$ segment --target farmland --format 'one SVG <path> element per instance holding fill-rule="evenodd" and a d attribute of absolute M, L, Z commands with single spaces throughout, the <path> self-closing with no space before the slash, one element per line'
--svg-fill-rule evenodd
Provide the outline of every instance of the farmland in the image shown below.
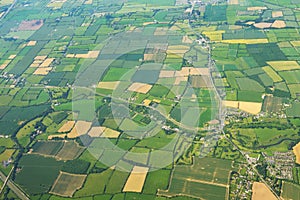
<path fill-rule="evenodd" d="M 7 176 L 12 168 L 10 179 L 31 199 L 66 199 L 111 200 L 154 199 L 158 200 L 227 199 L 262 199 L 264 195 L 295 199 L 299 199 L 297 190 L 300 182 L 299 154 L 300 130 L 300 36 L 299 32 L 300 4 L 294 0 L 256 0 L 202 1 L 180 0 L 129 0 L 125 1 L 91 0 L 80 1 L 70 0 L 19 1 L 3 0 L 0 5 L 0 171 Z M 1 199 L 19 199 L 19 195 L 9 183 L 1 195 Z"/>

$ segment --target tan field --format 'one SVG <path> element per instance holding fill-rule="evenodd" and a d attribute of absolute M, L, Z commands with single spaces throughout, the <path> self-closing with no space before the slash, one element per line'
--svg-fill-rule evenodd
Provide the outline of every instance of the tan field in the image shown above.
<path fill-rule="evenodd" d="M 186 82 L 188 79 L 188 77 L 176 77 L 174 84 L 174 85 L 178 85 L 182 82 Z"/>
<path fill-rule="evenodd" d="M 36 60 L 40 60 L 44 61 L 47 57 L 48 56 L 37 56 L 33 59 Z"/>
<path fill-rule="evenodd" d="M 101 137 L 112 138 L 118 138 L 120 134 L 120 132 L 113 130 L 109 128 L 106 128 L 104 132 L 101 136 Z"/>
<path fill-rule="evenodd" d="M 179 71 L 176 71 L 175 73 L 175 77 L 182 77 L 189 76 L 191 67 L 181 67 L 183 68 Z"/>
<path fill-rule="evenodd" d="M 152 85 L 141 83 L 134 83 L 127 89 L 130 91 L 132 91 L 145 94 L 149 92 L 149 91 L 152 87 Z"/>
<path fill-rule="evenodd" d="M 263 29 L 266 28 L 270 28 L 272 25 L 272 23 L 262 22 L 258 23 L 256 23 L 253 25 L 257 28 Z"/>
<path fill-rule="evenodd" d="M 71 132 L 67 134 L 68 138 L 75 138 L 85 134 L 88 133 L 89 130 L 92 124 L 92 122 L 82 121 L 77 121 L 74 127 L 71 131 Z"/>
<path fill-rule="evenodd" d="M 52 69 L 52 67 L 46 67 L 42 68 L 37 68 L 35 72 L 32 74 L 39 75 L 47 75 Z"/>
<path fill-rule="evenodd" d="M 67 135 L 68 134 L 57 134 L 53 135 L 49 135 L 48 137 L 48 140 L 52 140 L 54 138 L 60 138 L 64 139 Z"/>
<path fill-rule="evenodd" d="M 186 35 L 184 37 L 183 35 L 182 42 L 183 43 L 190 44 L 194 42 Z"/>
<path fill-rule="evenodd" d="M 266 8 L 268 7 L 263 7 L 257 6 L 255 7 L 248 7 L 247 10 L 250 11 L 264 10 L 268 9 Z"/>
<path fill-rule="evenodd" d="M 19 26 L 18 29 L 18 31 L 27 31 L 36 30 L 40 29 L 43 25 L 43 20 L 33 20 L 29 21 L 22 21 Z"/>
<path fill-rule="evenodd" d="M 207 76 L 211 73 L 209 73 L 209 69 L 207 68 L 191 68 L 190 71 L 190 75 L 203 75 Z"/>
<path fill-rule="evenodd" d="M 6 68 L 11 61 L 10 60 L 6 60 L 5 62 L 4 60 L 4 63 L 0 65 L 0 68 L 1 70 Z"/>
<path fill-rule="evenodd" d="M 83 175 L 71 174 L 63 172 L 60 172 L 60 173 L 52 187 L 50 193 L 55 194 L 61 196 L 68 197 L 72 197 L 75 192 L 83 186 L 85 180 L 87 175 Z"/>
<path fill-rule="evenodd" d="M 289 71 L 291 70 L 300 69 L 300 68 L 299 64 L 295 61 L 271 61 L 266 63 L 268 64 L 276 71 Z"/>
<path fill-rule="evenodd" d="M 75 54 L 77 55 L 72 54 L 68 54 L 67 57 L 71 57 L 82 58 L 97 58 L 100 52 L 101 51 L 90 51 L 86 54 Z"/>
<path fill-rule="evenodd" d="M 144 59 L 145 61 L 149 61 L 154 60 L 154 54 L 144 54 Z"/>
<path fill-rule="evenodd" d="M 135 166 L 131 172 L 123 189 L 123 192 L 141 192 L 143 188 L 146 177 L 149 169 L 145 167 L 143 167 Z"/>
<path fill-rule="evenodd" d="M 10 60 L 15 58 L 17 56 L 14 54 L 12 55 L 10 55 L 8 59 L 10 59 Z"/>
<path fill-rule="evenodd" d="M 160 73 L 159 77 L 162 78 L 169 78 L 174 77 L 175 73 L 175 71 L 161 70 Z"/>
<path fill-rule="evenodd" d="M 75 56 L 75 54 L 67 54 L 66 57 L 69 58 L 74 58 Z"/>
<path fill-rule="evenodd" d="M 237 0 L 229 0 L 229 4 L 232 5 L 238 5 L 239 3 L 239 1 Z"/>
<path fill-rule="evenodd" d="M 255 181 L 252 187 L 252 192 L 253 190 L 252 196 L 252 200 L 277 200 L 276 196 L 272 193 L 264 183 L 256 182 Z"/>
<path fill-rule="evenodd" d="M 227 107 L 236 108 L 249 113 L 252 114 L 257 114 L 261 111 L 262 105 L 262 103 L 251 102 L 235 101 L 223 101 L 223 104 Z"/>
<path fill-rule="evenodd" d="M 100 88 L 112 90 L 115 90 L 118 86 L 120 82 L 121 81 L 114 81 L 110 82 L 99 82 L 99 83 L 97 87 Z"/>
<path fill-rule="evenodd" d="M 145 106 L 149 106 L 152 101 L 148 99 L 145 99 L 143 102 L 143 103 Z"/>
<path fill-rule="evenodd" d="M 272 11 L 272 17 L 274 18 L 278 17 L 282 17 L 283 16 L 283 12 L 281 11 Z"/>
<path fill-rule="evenodd" d="M 68 121 L 57 131 L 60 132 L 67 132 L 71 131 L 71 130 L 73 127 L 75 123 L 75 121 Z"/>
<path fill-rule="evenodd" d="M 103 133 L 105 131 L 106 127 L 92 127 L 88 133 L 89 136 L 94 137 L 100 137 Z"/>
<path fill-rule="evenodd" d="M 87 0 L 87 2 L 86 0 L 84 4 L 92 4 L 93 2 L 93 0 Z"/>
<path fill-rule="evenodd" d="M 300 143 L 299 143 L 293 147 L 293 153 L 295 154 L 296 158 L 296 163 L 300 164 Z"/>
<path fill-rule="evenodd" d="M 37 42 L 38 41 L 29 41 L 27 44 L 27 46 L 35 46 Z"/>
<path fill-rule="evenodd" d="M 281 20 L 276 20 L 272 25 L 271 27 L 276 28 L 282 28 L 286 27 L 286 25 L 285 21 Z"/>
<path fill-rule="evenodd" d="M 47 59 L 43 61 L 43 63 L 39 66 L 42 67 L 49 67 L 54 60 L 54 58 L 47 58 Z"/>

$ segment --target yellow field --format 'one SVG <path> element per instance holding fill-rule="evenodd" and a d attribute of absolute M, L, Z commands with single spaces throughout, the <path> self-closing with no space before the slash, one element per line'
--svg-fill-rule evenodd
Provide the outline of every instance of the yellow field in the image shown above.
<path fill-rule="evenodd" d="M 300 47 L 300 41 L 291 41 L 290 43 L 295 47 Z"/>
<path fill-rule="evenodd" d="M 233 39 L 229 40 L 222 40 L 222 43 L 237 44 L 251 44 L 264 43 L 268 43 L 268 39 Z"/>
<path fill-rule="evenodd" d="M 281 11 L 272 11 L 272 17 L 274 18 L 278 17 L 282 17 L 283 16 L 283 12 Z"/>
<path fill-rule="evenodd" d="M 211 73 L 209 73 L 209 69 L 207 68 L 191 68 L 190 71 L 190 75 L 202 75 L 207 76 Z"/>
<path fill-rule="evenodd" d="M 71 131 L 71 130 L 73 127 L 75 123 L 75 121 L 68 121 L 57 131 L 60 132 L 67 132 Z"/>
<path fill-rule="evenodd" d="M 274 82 L 281 82 L 282 80 L 282 78 L 269 66 L 264 67 L 262 68 L 267 74 Z"/>
<path fill-rule="evenodd" d="M 162 78 L 169 78 L 174 77 L 175 73 L 175 71 L 161 70 L 160 73 L 159 77 Z"/>
<path fill-rule="evenodd" d="M 253 193 L 252 194 L 252 200 L 277 200 L 276 196 L 272 193 L 264 183 L 256 182 L 254 182 L 252 189 Z"/>
<path fill-rule="evenodd" d="M 87 175 L 83 175 L 71 174 L 63 172 L 60 172 L 60 173 L 52 187 L 50 193 L 61 196 L 68 197 L 72 197 L 76 190 L 80 189 L 83 185 Z"/>
<path fill-rule="evenodd" d="M 149 169 L 145 167 L 143 167 L 135 166 L 131 172 L 123 189 L 123 192 L 141 192 L 143 188 L 146 177 Z"/>
<path fill-rule="evenodd" d="M 152 101 L 148 99 L 145 99 L 143 102 L 143 103 L 145 106 L 149 106 Z"/>
<path fill-rule="evenodd" d="M 181 45 L 177 45 L 171 46 L 172 45 L 168 46 L 167 53 L 168 54 L 178 54 L 182 55 L 186 53 L 188 50 L 189 52 L 190 47 L 189 46 Z"/>
<path fill-rule="evenodd" d="M 27 44 L 27 46 L 35 46 L 37 42 L 38 41 L 29 41 Z"/>
<path fill-rule="evenodd" d="M 104 127 L 92 127 L 88 133 L 89 136 L 94 137 L 100 137 L 102 135 L 106 128 Z"/>
<path fill-rule="evenodd" d="M 17 55 L 14 54 L 10 55 L 8 59 L 10 59 L 10 60 L 15 58 L 16 56 Z"/>
<path fill-rule="evenodd" d="M 120 134 L 120 132 L 113 130 L 109 128 L 106 128 L 104 132 L 101 136 L 101 137 L 112 138 L 118 138 Z"/>
<path fill-rule="evenodd" d="M 49 67 L 54 60 L 54 58 L 47 58 L 47 60 L 46 58 L 40 66 L 41 67 Z"/>
<path fill-rule="evenodd" d="M 149 92 L 149 91 L 152 87 L 153 86 L 148 84 L 142 83 L 134 83 L 127 89 L 130 91 L 132 91 L 145 94 Z"/>
<path fill-rule="evenodd" d="M 176 77 L 174 84 L 174 85 L 178 85 L 182 82 L 187 82 L 188 78 L 189 77 Z"/>
<path fill-rule="evenodd" d="M 48 136 L 48 140 L 52 140 L 54 138 L 60 138 L 64 139 L 67 135 L 68 134 L 53 134 L 55 135 L 50 135 Z"/>
<path fill-rule="evenodd" d="M 291 70 L 300 69 L 300 68 L 299 64 L 295 61 L 271 61 L 266 63 L 268 64 L 276 71 L 289 71 Z"/>
<path fill-rule="evenodd" d="M 235 101 L 223 101 L 223 104 L 227 107 L 236 108 L 249 113 L 252 114 L 257 114 L 261 111 L 262 105 L 262 103 L 251 102 Z"/>
<path fill-rule="evenodd" d="M 85 134 L 88 133 L 89 130 L 92 124 L 91 122 L 83 121 L 77 121 L 74 127 L 71 131 L 71 132 L 67 134 L 68 138 L 75 138 Z"/>
<path fill-rule="evenodd" d="M 145 61 L 149 61 L 154 60 L 154 54 L 144 54 L 144 59 Z"/>
<path fill-rule="evenodd" d="M 295 154 L 296 158 L 296 163 L 300 164 L 300 141 L 298 144 L 293 147 L 293 153 Z"/>
<path fill-rule="evenodd" d="M 226 32 L 223 30 L 219 30 L 221 31 L 203 31 L 202 33 L 208 37 L 211 41 L 222 41 L 222 34 Z"/>
<path fill-rule="evenodd" d="M 3 64 L 0 65 L 0 70 L 2 70 L 6 68 L 11 61 L 12 60 L 5 60 Z"/>
<path fill-rule="evenodd" d="M 109 82 L 99 82 L 98 86 L 96 87 L 100 88 L 112 90 L 115 90 L 118 86 L 120 82 L 121 81 L 113 81 Z"/>

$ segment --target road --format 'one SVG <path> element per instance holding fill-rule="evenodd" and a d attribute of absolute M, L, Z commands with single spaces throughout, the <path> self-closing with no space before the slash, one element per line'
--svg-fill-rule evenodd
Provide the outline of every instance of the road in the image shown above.
<path fill-rule="evenodd" d="M 2 16 L 0 19 L 0 21 L 6 17 L 13 8 L 17 2 L 17 0 L 14 0 L 12 4 L 11 5 L 7 10 Z"/>
<path fill-rule="evenodd" d="M 0 178 L 4 183 L 5 184 L 15 193 L 18 197 L 19 198 L 23 200 L 30 200 L 30 198 L 15 184 L 12 180 L 8 180 L 10 179 L 4 174 L 0 171 Z"/>

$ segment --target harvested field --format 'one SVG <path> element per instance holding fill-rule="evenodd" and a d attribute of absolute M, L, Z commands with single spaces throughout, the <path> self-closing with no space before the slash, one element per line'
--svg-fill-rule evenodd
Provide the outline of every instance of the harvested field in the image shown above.
<path fill-rule="evenodd" d="M 38 41 L 29 41 L 27 44 L 27 46 L 35 46 L 37 42 Z"/>
<path fill-rule="evenodd" d="M 71 131 L 68 135 L 67 134 L 68 138 L 75 138 L 85 134 L 89 132 L 88 131 L 90 128 L 92 124 L 91 122 L 83 121 L 77 121 L 74 127 Z"/>
<path fill-rule="evenodd" d="M 73 127 L 75 123 L 75 121 L 68 121 L 57 131 L 60 132 L 67 132 L 71 131 L 71 130 Z"/>
<path fill-rule="evenodd" d="M 174 77 L 175 73 L 175 71 L 161 70 L 160 73 L 159 77 L 162 78 L 169 78 Z"/>
<path fill-rule="evenodd" d="M 2 70 L 6 68 L 11 61 L 10 60 L 6 60 L 5 62 L 4 60 L 4 63 L 0 65 L 0 70 Z"/>
<path fill-rule="evenodd" d="M 130 91 L 132 91 L 145 94 L 149 92 L 149 91 L 152 87 L 153 86 L 148 84 L 142 83 L 134 83 L 127 89 Z"/>
<path fill-rule="evenodd" d="M 262 22 L 258 23 L 253 24 L 254 27 L 262 29 L 266 28 L 270 28 L 272 25 L 272 23 Z"/>
<path fill-rule="evenodd" d="M 52 67 L 45 67 L 43 68 L 37 68 L 33 74 L 38 75 L 47 75 L 52 69 Z"/>
<path fill-rule="evenodd" d="M 100 88 L 112 90 L 115 90 L 118 86 L 120 82 L 121 81 L 112 81 L 110 82 L 100 82 L 97 87 Z"/>
<path fill-rule="evenodd" d="M 285 21 L 281 20 L 276 20 L 272 25 L 271 27 L 276 28 L 282 28 L 286 27 L 286 25 Z"/>
<path fill-rule="evenodd" d="M 104 127 L 92 127 L 88 133 L 89 136 L 94 137 L 100 137 L 102 135 L 106 128 Z"/>
<path fill-rule="evenodd" d="M 183 43 L 190 44 L 194 42 L 186 35 L 184 37 L 183 35 L 182 42 Z"/>
<path fill-rule="evenodd" d="M 300 41 L 291 41 L 290 43 L 295 47 L 300 47 Z"/>
<path fill-rule="evenodd" d="M 255 7 L 248 7 L 247 9 L 248 11 L 252 11 L 265 10 L 268 8 L 266 7 L 257 6 Z"/>
<path fill-rule="evenodd" d="M 22 21 L 19 26 L 18 29 L 18 31 L 32 31 L 40 29 L 43 25 L 43 20 L 31 20 L 29 21 Z"/>
<path fill-rule="evenodd" d="M 148 99 L 145 99 L 143 102 L 143 103 L 145 106 L 149 106 L 152 101 Z"/>
<path fill-rule="evenodd" d="M 33 59 L 35 60 L 39 60 L 43 61 L 48 57 L 46 56 L 37 56 Z"/>
<path fill-rule="evenodd" d="M 266 63 L 268 64 L 276 71 L 289 71 L 291 70 L 300 69 L 300 68 L 299 64 L 295 61 L 271 61 Z"/>
<path fill-rule="evenodd" d="M 296 163 L 300 164 L 300 143 L 299 143 L 293 147 L 293 153 L 295 154 L 296 158 Z"/>
<path fill-rule="evenodd" d="M 156 28 L 156 29 L 154 33 L 155 36 L 162 35 L 166 35 L 168 30 L 168 28 L 160 27 Z"/>
<path fill-rule="evenodd" d="M 59 176 L 58 177 L 52 187 L 50 193 L 61 196 L 68 197 L 72 197 L 76 190 L 80 189 L 83 185 L 84 182 L 86 178 L 86 175 L 71 174 L 63 172 L 60 172 Z"/>
<path fill-rule="evenodd" d="M 272 11 L 272 17 L 274 18 L 278 17 L 282 17 L 283 16 L 283 12 L 281 11 Z"/>
<path fill-rule="evenodd" d="M 252 194 L 252 200 L 260 200 L 264 199 L 269 200 L 277 200 L 276 196 L 270 191 L 264 183 L 256 182 L 254 182 L 252 189 L 253 193 Z"/>
<path fill-rule="evenodd" d="M 142 191 L 147 174 L 149 169 L 145 167 L 143 167 L 135 166 L 131 172 L 123 189 L 123 192 L 142 192 Z"/>
<path fill-rule="evenodd" d="M 41 67 L 49 67 L 54 60 L 54 58 L 47 58 L 47 60 L 46 58 L 40 66 Z"/>
<path fill-rule="evenodd" d="M 227 107 L 236 108 L 249 113 L 252 114 L 257 114 L 261 111 L 262 105 L 262 103 L 251 102 L 235 101 L 223 101 L 224 105 Z"/>
<path fill-rule="evenodd" d="M 182 82 L 186 82 L 188 79 L 188 77 L 176 77 L 174 84 L 174 85 L 178 85 Z"/>
<path fill-rule="evenodd" d="M 191 68 L 190 71 L 190 75 L 200 75 L 207 76 L 211 73 L 209 73 L 209 69 L 207 68 Z"/>
<path fill-rule="evenodd" d="M 144 54 L 144 60 L 146 61 L 150 61 L 154 60 L 154 54 Z"/>
<path fill-rule="evenodd" d="M 183 67 L 180 71 L 176 71 L 175 73 L 175 77 L 178 77 L 189 76 L 191 67 Z"/>
<path fill-rule="evenodd" d="M 55 135 L 50 135 L 48 136 L 48 140 L 51 140 L 55 138 L 60 138 L 64 139 L 67 135 L 68 134 L 53 134 Z"/>
<path fill-rule="evenodd" d="M 71 57 L 82 58 L 97 58 L 100 52 L 101 51 L 90 51 L 86 54 L 75 54 L 77 55 L 72 54 L 68 54 L 67 57 Z"/>
<path fill-rule="evenodd" d="M 17 56 L 15 54 L 11 54 L 13 55 L 10 55 L 8 59 L 13 59 Z"/>
<path fill-rule="evenodd" d="M 101 136 L 101 137 L 112 138 L 118 138 L 120 134 L 120 132 L 113 130 L 109 128 L 106 128 L 104 132 Z"/>

